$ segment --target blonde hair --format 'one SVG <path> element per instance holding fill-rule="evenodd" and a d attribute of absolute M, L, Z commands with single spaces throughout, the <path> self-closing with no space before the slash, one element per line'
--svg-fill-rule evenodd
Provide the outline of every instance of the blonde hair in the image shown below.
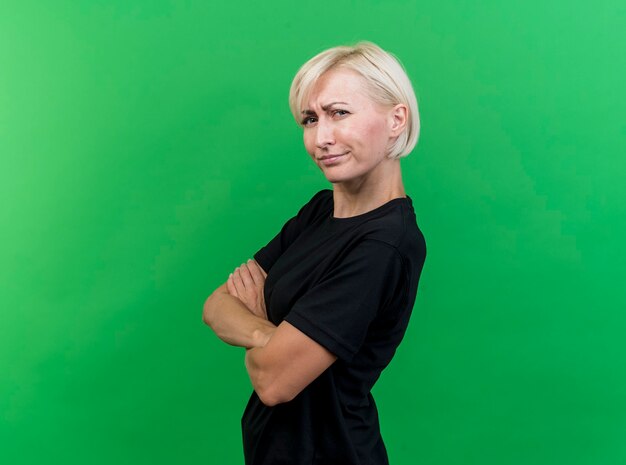
<path fill-rule="evenodd" d="M 289 106 L 296 121 L 300 123 L 302 110 L 317 80 L 326 72 L 332 69 L 340 67 L 354 71 L 363 77 L 366 82 L 369 96 L 378 104 L 393 106 L 397 104 L 405 104 L 408 108 L 408 115 L 406 128 L 397 138 L 389 148 L 388 158 L 398 158 L 406 156 L 411 152 L 417 143 L 420 130 L 420 123 L 417 100 L 410 80 L 404 68 L 398 59 L 392 54 L 385 51 L 374 43 L 366 41 L 361 41 L 353 46 L 340 46 L 328 49 L 311 58 L 299 69 L 292 82 L 289 94 Z"/>

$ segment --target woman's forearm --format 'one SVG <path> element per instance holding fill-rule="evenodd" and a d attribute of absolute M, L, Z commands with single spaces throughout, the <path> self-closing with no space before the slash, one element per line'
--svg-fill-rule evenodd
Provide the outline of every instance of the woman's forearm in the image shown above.
<path fill-rule="evenodd" d="M 264 347 L 277 327 L 270 322 L 253 314 L 239 299 L 225 292 L 216 291 L 205 301 L 203 312 L 203 320 L 215 333 L 223 341 L 231 345 L 249 348 Z"/>

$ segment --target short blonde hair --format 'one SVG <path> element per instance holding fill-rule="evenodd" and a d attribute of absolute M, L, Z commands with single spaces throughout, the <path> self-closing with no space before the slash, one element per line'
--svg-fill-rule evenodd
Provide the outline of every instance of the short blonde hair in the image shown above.
<path fill-rule="evenodd" d="M 417 100 L 410 80 L 404 68 L 398 59 L 392 54 L 385 51 L 374 43 L 366 41 L 361 41 L 353 46 L 340 46 L 328 49 L 311 58 L 299 69 L 292 82 L 289 95 L 289 105 L 292 113 L 297 122 L 301 121 L 303 107 L 317 80 L 326 72 L 332 69 L 340 67 L 354 71 L 361 75 L 367 83 L 368 94 L 372 100 L 380 104 L 392 106 L 399 104 L 405 104 L 408 108 L 408 116 L 406 129 L 398 137 L 389 148 L 388 158 L 398 158 L 406 156 L 411 152 L 417 143 L 420 130 L 420 123 Z"/>

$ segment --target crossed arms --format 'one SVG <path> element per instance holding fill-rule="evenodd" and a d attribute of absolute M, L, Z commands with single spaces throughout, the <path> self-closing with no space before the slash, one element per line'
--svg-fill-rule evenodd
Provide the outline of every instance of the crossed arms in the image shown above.
<path fill-rule="evenodd" d="M 255 260 L 250 260 L 234 270 L 225 283 L 218 287 L 205 301 L 203 311 L 203 320 L 215 333 L 219 338 L 228 344 L 246 348 L 245 365 L 255 391 L 264 404 L 271 406 L 291 400 L 331 365 L 336 361 L 337 357 L 321 345 L 284 320 L 277 326 L 268 321 L 263 294 L 263 289 L 266 273 Z"/>

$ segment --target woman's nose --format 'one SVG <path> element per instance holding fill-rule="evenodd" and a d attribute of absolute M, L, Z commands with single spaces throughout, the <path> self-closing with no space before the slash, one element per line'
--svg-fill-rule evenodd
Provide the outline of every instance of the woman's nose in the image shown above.
<path fill-rule="evenodd" d="M 323 120 L 318 120 L 316 127 L 316 146 L 321 149 L 328 145 L 332 145 L 335 143 L 333 130 L 332 125 L 327 122 Z"/>

